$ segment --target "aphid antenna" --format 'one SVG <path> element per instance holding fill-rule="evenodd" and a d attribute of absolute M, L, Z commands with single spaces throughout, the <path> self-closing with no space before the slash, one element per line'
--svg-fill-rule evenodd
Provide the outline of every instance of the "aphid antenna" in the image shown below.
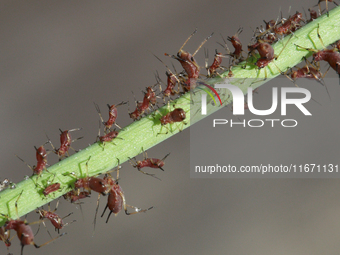
<path fill-rule="evenodd" d="M 192 55 L 194 57 L 201 47 L 213 36 L 214 32 L 212 33 L 207 37 L 204 39 L 200 45 Z"/>
<path fill-rule="evenodd" d="M 104 121 L 99 107 L 98 104 L 97 104 L 94 102 L 93 102 L 95 106 L 96 110 L 100 117 L 102 123 L 104 123 Z M 110 106 L 109 107 L 110 109 Z"/>
<path fill-rule="evenodd" d="M 119 106 L 127 104 L 127 101 L 123 101 L 118 104 L 114 106 L 118 107 L 119 107 Z M 110 110 L 111 107 L 108 103 L 107 105 Z"/>
<path fill-rule="evenodd" d="M 236 36 L 238 36 L 242 33 L 243 29 L 243 27 L 239 27 L 239 28 L 234 36 L 238 35 Z M 227 39 L 229 41 L 233 40 L 232 37 L 228 36 Z"/>
<path fill-rule="evenodd" d="M 222 34 L 220 34 L 221 37 L 224 43 L 224 45 L 219 42 L 216 42 L 223 47 L 227 52 L 228 56 L 229 54 L 230 56 L 231 52 L 227 44 L 227 43 Z"/>
<path fill-rule="evenodd" d="M 31 166 L 21 158 L 18 156 L 18 155 L 14 154 L 15 156 L 25 164 L 27 165 L 25 166 L 28 166 L 33 172 L 33 176 L 34 174 L 34 170 L 32 166 Z"/>
<path fill-rule="evenodd" d="M 54 153 L 56 150 L 56 148 L 55 148 L 47 134 L 46 132 L 45 134 L 46 138 L 47 136 L 48 142 L 51 146 L 53 150 Z"/>
<path fill-rule="evenodd" d="M 161 94 L 162 90 L 161 84 L 165 84 L 164 83 L 160 77 L 158 72 L 156 69 L 156 73 L 154 73 L 155 78 L 157 83 L 159 84 L 160 92 Z"/>
<path fill-rule="evenodd" d="M 197 28 L 195 28 L 194 32 L 188 37 L 181 47 L 178 52 L 180 52 L 186 44 L 197 31 Z"/>
<path fill-rule="evenodd" d="M 82 127 L 80 128 L 76 128 L 68 130 L 68 132 L 78 131 L 84 129 Z M 63 132 L 59 127 L 60 132 L 63 133 Z"/>

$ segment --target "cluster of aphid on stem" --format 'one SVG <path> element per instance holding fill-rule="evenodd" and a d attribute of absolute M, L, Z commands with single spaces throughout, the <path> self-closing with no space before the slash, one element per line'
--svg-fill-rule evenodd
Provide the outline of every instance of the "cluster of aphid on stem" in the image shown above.
<path fill-rule="evenodd" d="M 193 54 L 182 50 L 190 38 L 195 34 L 196 30 L 192 33 L 179 50 L 177 56 L 166 54 L 179 62 L 184 70 L 180 73 L 173 72 L 167 65 L 167 81 L 166 88 L 157 95 L 155 89 L 156 85 L 161 86 L 162 80 L 157 75 L 157 83 L 153 86 L 147 88 L 142 101 L 136 102 L 136 109 L 128 114 L 135 122 L 152 109 L 157 108 L 157 99 L 161 93 L 164 99 L 193 90 L 199 84 L 205 85 L 205 80 L 201 77 L 208 78 L 222 76 L 221 71 L 229 70 L 227 77 L 233 77 L 231 66 L 241 65 L 245 68 L 250 65 L 262 69 L 279 57 L 282 51 L 276 56 L 271 45 L 286 35 L 293 37 L 295 31 L 306 23 L 310 22 L 317 16 L 317 12 L 309 9 L 311 18 L 304 20 L 301 13 L 296 13 L 287 19 L 265 22 L 265 27 L 261 27 L 256 30 L 253 37 L 254 41 L 248 47 L 248 56 L 244 58 L 241 42 L 238 37 L 242 30 L 238 30 L 234 36 L 228 38 L 235 50 L 231 53 L 225 41 L 223 47 L 227 50 L 226 55 L 216 52 L 213 63 L 209 66 L 206 62 L 207 75 L 203 75 L 199 66 L 194 57 L 211 35 L 204 40 Z M 117 214 L 123 209 L 127 215 L 144 212 L 152 208 L 142 209 L 127 205 L 123 192 L 118 183 L 119 177 L 119 165 L 118 167 L 116 180 L 108 172 L 103 178 L 86 176 L 80 177 L 73 173 L 67 175 L 74 180 L 74 188 L 63 197 L 73 203 L 90 196 L 91 191 L 98 192 L 97 213 L 98 209 L 100 195 L 109 197 L 103 215 L 108 207 L 110 211 L 107 221 L 112 213 Z M 300 49 L 314 52 L 312 62 L 306 61 L 306 66 L 288 74 L 280 71 L 294 82 L 298 78 L 307 78 L 314 79 L 323 84 L 322 79 L 324 75 L 321 74 L 318 62 L 324 59 L 339 74 L 340 53 L 339 48 L 340 43 L 336 43 L 336 47 L 329 49 L 317 50 L 297 45 Z M 0 228 L 0 238 L 8 248 L 11 244 L 10 229 L 15 231 L 21 243 L 22 249 L 26 245 L 33 245 L 37 248 L 41 247 L 64 235 L 64 233 L 39 246 L 34 241 L 34 236 L 30 226 L 36 222 L 27 224 L 26 220 L 21 220 L 18 215 L 18 204 L 24 191 L 21 192 L 15 202 L 15 209 L 17 213 L 17 219 L 13 219 L 4 213 L 0 215 L 7 220 L 5 226 Z M 61 145 L 57 150 L 49 139 L 44 145 L 36 149 L 37 164 L 33 167 L 29 166 L 36 177 L 34 182 L 38 191 L 38 180 L 44 170 L 46 171 L 48 151 L 44 148 L 45 144 L 50 144 L 55 154 L 61 159 L 67 156 L 72 142 L 79 139 L 72 140 L 69 132 L 81 129 L 74 129 L 61 132 L 60 139 Z M 118 114 L 117 107 L 127 103 L 122 102 L 116 105 L 109 105 L 109 118 L 105 123 L 98 105 L 95 105 L 104 128 L 104 135 L 100 137 L 100 131 L 97 138 L 103 145 L 103 151 L 106 143 L 118 138 L 119 132 L 111 129 L 114 124 L 118 129 L 122 128 L 116 123 Z M 176 123 L 183 123 L 186 118 L 186 112 L 181 108 L 176 108 L 158 117 L 160 112 L 156 110 L 152 117 L 160 121 L 160 125 L 166 127 L 171 132 L 166 126 Z M 130 159 L 130 163 L 141 172 L 148 175 L 155 176 L 141 170 L 145 167 L 158 168 L 163 171 L 164 161 L 168 154 L 162 159 L 148 158 L 145 151 L 143 162 Z M 47 218 L 58 231 L 66 225 L 56 213 L 49 208 L 48 211 L 36 209 L 40 216 L 39 224 Z M 59 182 L 54 182 L 54 174 L 50 173 L 53 183 L 47 183 L 40 192 L 44 197 L 59 191 L 61 186 Z M 221 66 L 223 57 L 230 57 L 230 64 L 228 68 Z M 86 162 L 86 171 L 91 159 L 90 156 Z M 133 208 L 135 212 L 128 212 L 127 207 Z M 323 44 L 318 28 L 317 34 Z M 175 89 L 178 84 L 178 90 Z"/>

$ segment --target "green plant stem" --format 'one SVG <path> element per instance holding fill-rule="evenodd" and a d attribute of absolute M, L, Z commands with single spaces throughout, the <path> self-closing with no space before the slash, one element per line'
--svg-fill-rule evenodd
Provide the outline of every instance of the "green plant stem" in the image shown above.
<path fill-rule="evenodd" d="M 118 162 L 117 157 L 123 163 L 142 152 L 142 148 L 146 150 L 156 145 L 205 117 L 199 114 L 200 105 L 191 103 L 196 101 L 195 98 L 199 98 L 203 90 L 195 89 L 194 94 L 187 93 L 171 103 L 170 110 L 174 106 L 183 108 L 187 115 L 186 124 L 174 124 L 161 127 L 159 120 L 161 116 L 169 111 L 168 106 L 164 106 L 157 111 L 129 125 L 121 130 L 118 137 L 114 141 L 103 144 L 98 142 L 48 168 L 49 172 L 45 172 L 37 179 L 36 175 L 17 184 L 15 189 L 8 189 L 0 192 L 0 213 L 14 219 L 22 216 L 59 197 L 72 189 L 75 178 L 66 174 L 72 172 L 79 177 L 85 177 L 87 173 L 86 164 L 89 158 L 88 175 L 92 176 L 104 173 L 116 167 Z M 232 68 L 234 77 L 230 79 L 210 79 L 208 84 L 224 83 L 228 82 L 239 86 L 246 93 L 249 86 L 255 89 L 270 79 L 279 75 L 281 70 L 283 72 L 301 62 L 304 56 L 309 56 L 313 53 L 296 46 L 297 45 L 318 50 L 323 48 L 316 32 L 319 24 L 320 34 L 324 44 L 328 45 L 340 39 L 340 6 L 329 12 L 329 18 L 324 15 L 295 32 L 293 37 L 289 36 L 273 45 L 276 54 L 279 54 L 285 45 L 285 48 L 277 60 L 273 61 L 268 67 L 260 70 L 256 69 L 254 65 L 248 64 L 246 69 L 242 69 L 243 63 Z M 60 190 L 45 197 L 42 192 L 48 181 L 58 182 L 62 185 Z M 220 94 L 221 98 L 224 104 L 230 103 L 232 98 L 229 94 Z M 207 116 L 221 108 L 208 103 L 208 105 Z M 22 195 L 18 202 L 18 216 L 15 207 L 15 202 L 22 191 Z M 0 220 L 0 226 L 4 225 L 7 219 L 3 216 Z M 256 78 L 260 80 L 254 83 L 254 79 L 248 78 Z M 266 72 L 267 79 L 263 80 Z"/>

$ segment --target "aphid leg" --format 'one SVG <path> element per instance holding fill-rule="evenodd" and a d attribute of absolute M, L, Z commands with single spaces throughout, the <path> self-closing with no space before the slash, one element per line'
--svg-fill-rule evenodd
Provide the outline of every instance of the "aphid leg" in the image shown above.
<path fill-rule="evenodd" d="M 145 212 L 153 208 L 153 206 L 149 207 L 151 208 L 146 209 L 142 209 L 132 206 L 126 204 L 125 197 L 123 193 L 121 192 L 119 192 L 120 195 L 123 201 L 123 204 L 124 210 L 126 214 L 127 215 L 131 215 L 143 212 Z M 134 208 L 135 210 L 135 212 L 129 212 L 127 211 L 127 207 Z"/>
<path fill-rule="evenodd" d="M 196 50 L 192 55 L 194 57 L 201 47 L 212 37 L 214 33 L 212 33 L 212 34 L 205 38 Z"/>
<path fill-rule="evenodd" d="M 280 53 L 278 53 L 280 54 L 276 56 L 275 59 L 276 60 L 277 60 L 287 45 L 293 36 L 293 33 L 289 38 L 286 43 L 283 47 Z"/>
<path fill-rule="evenodd" d="M 160 160 L 163 162 L 164 162 L 164 160 L 171 154 L 169 153 L 163 157 L 164 158 Z M 157 165 L 159 169 L 161 169 L 163 172 L 164 170 L 159 164 L 159 162 Z"/>
<path fill-rule="evenodd" d="M 35 247 L 36 248 L 40 248 L 50 243 L 51 242 L 52 242 L 66 234 L 68 233 L 63 233 L 58 236 L 40 245 L 37 245 L 37 244 L 33 242 L 33 244 Z M 23 248 L 24 247 L 22 244 L 21 254 L 22 254 Z"/>
<path fill-rule="evenodd" d="M 100 198 L 101 194 L 99 192 L 98 195 L 97 204 L 96 208 L 94 220 L 93 222 L 94 226 L 92 237 L 94 235 L 96 224 L 96 219 L 99 207 Z"/>

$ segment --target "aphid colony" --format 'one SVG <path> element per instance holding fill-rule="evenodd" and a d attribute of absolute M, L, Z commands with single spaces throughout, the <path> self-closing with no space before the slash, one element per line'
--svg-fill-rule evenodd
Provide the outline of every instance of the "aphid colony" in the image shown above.
<path fill-rule="evenodd" d="M 167 133 L 172 132 L 174 128 L 181 131 L 186 119 L 186 112 L 175 105 L 170 109 L 170 102 L 172 98 L 192 90 L 197 86 L 203 83 L 205 79 L 218 76 L 233 77 L 232 67 L 238 65 L 243 67 L 252 66 L 260 70 L 267 67 L 269 63 L 276 60 L 284 49 L 280 53 L 275 53 L 272 44 L 280 40 L 285 36 L 294 36 L 294 32 L 305 24 L 313 21 L 324 12 L 328 16 L 328 2 L 335 2 L 326 0 L 326 10 L 321 11 L 321 0 L 317 4 L 319 10 L 308 9 L 310 17 L 303 18 L 302 13 L 297 12 L 286 19 L 281 17 L 276 20 L 264 21 L 265 25 L 256 28 L 246 55 L 239 37 L 243 29 L 239 28 L 235 34 L 227 38 L 235 50 L 230 50 L 224 37 L 222 46 L 227 53 L 223 54 L 216 50 L 212 64 L 208 64 L 208 51 L 205 49 L 205 63 L 206 75 L 201 72 L 202 68 L 194 58 L 197 53 L 212 35 L 204 39 L 193 54 L 183 50 L 184 46 L 197 31 L 196 30 L 191 34 L 180 48 L 176 55 L 164 54 L 178 61 L 183 69 L 180 73 L 171 70 L 160 58 L 156 57 L 167 68 L 165 84 L 157 73 L 155 85 L 147 87 L 142 100 L 135 102 L 136 108 L 128 114 L 133 121 L 138 121 L 145 115 L 153 111 L 152 118 L 157 119 L 161 127 L 167 129 Z M 16 232 L 21 244 L 21 255 L 25 245 L 32 245 L 39 248 L 66 234 L 59 234 L 59 231 L 74 221 L 65 224 L 62 220 L 72 213 L 62 218 L 56 213 L 59 199 L 55 210 L 51 211 L 49 203 L 47 211 L 42 208 L 36 208 L 40 218 L 37 222 L 29 223 L 25 220 L 21 220 L 18 215 L 18 207 L 20 207 L 20 198 L 26 191 L 22 190 L 15 201 L 16 219 L 11 218 L 4 212 L 0 212 L 0 217 L 5 218 L 7 222 L 0 229 L 0 239 L 8 249 L 11 245 L 11 230 Z M 122 189 L 119 183 L 119 158 L 117 169 L 111 171 L 116 171 L 116 179 L 112 177 L 110 173 L 106 173 L 103 178 L 96 176 L 88 176 L 88 170 L 91 160 L 91 155 L 85 163 L 86 176 L 78 176 L 74 173 L 64 174 L 73 181 L 72 190 L 63 195 L 64 199 L 72 203 L 76 203 L 90 196 L 93 191 L 98 194 L 96 214 L 98 210 L 100 196 L 107 196 L 107 203 L 101 216 L 102 218 L 108 208 L 110 212 L 106 218 L 107 223 L 112 213 L 116 215 L 123 210 L 129 215 L 145 212 L 153 208 L 142 209 L 128 205 Z M 58 192 L 62 192 L 67 185 L 60 183 L 55 173 L 50 173 L 47 169 L 48 164 L 47 157 L 51 152 L 57 155 L 59 161 L 69 156 L 70 149 L 76 152 L 70 145 L 83 136 L 72 140 L 70 132 L 82 130 L 80 127 L 69 130 L 60 130 L 60 145 L 57 149 L 48 137 L 46 142 L 38 148 L 35 147 L 37 164 L 33 167 L 17 156 L 23 162 L 32 170 L 33 174 L 31 178 L 35 185 L 37 192 L 43 197 L 52 196 Z M 322 50 L 307 48 L 302 45 L 295 45 L 301 50 L 313 52 L 312 61 L 305 60 L 305 66 L 289 72 L 280 72 L 289 78 L 294 84 L 298 78 L 306 78 L 315 80 L 324 86 L 323 78 L 325 74 L 321 74 L 319 61 L 325 61 L 340 76 L 340 41 L 335 44 L 332 49 L 328 49 L 324 46 L 318 27 L 317 34 L 323 46 Z M 119 138 L 119 131 L 111 127 L 121 128 L 116 122 L 120 108 L 129 102 L 123 101 L 115 105 L 107 104 L 109 117 L 105 122 L 98 105 L 94 104 L 100 118 L 98 135 L 96 141 L 105 151 L 105 144 L 110 143 Z M 129 159 L 131 165 L 140 172 L 158 179 L 155 175 L 142 170 L 147 167 L 156 168 L 163 170 L 165 160 L 170 153 L 166 155 L 161 159 L 148 157 L 146 152 L 141 147 L 140 150 L 144 156 L 143 160 Z M 34 235 L 30 225 L 44 223 L 49 220 L 59 235 L 53 238 L 49 233 L 51 239 L 40 246 L 34 242 Z M 158 97 L 164 101 L 169 99 L 167 112 L 162 114 L 158 109 Z M 47 183 L 39 183 L 39 177 L 44 174 L 50 176 Z M 10 180 L 6 179 L 0 184 L 0 191 L 10 185 Z M 222 66 L 223 58 L 229 58 L 229 67 Z M 104 126 L 104 135 L 100 135 L 100 125 Z M 51 145 L 51 150 L 44 148 L 47 144 Z M 162 84 L 166 86 L 162 91 Z M 159 86 L 160 91 L 156 93 Z M 127 209 L 132 207 L 133 211 Z"/>

